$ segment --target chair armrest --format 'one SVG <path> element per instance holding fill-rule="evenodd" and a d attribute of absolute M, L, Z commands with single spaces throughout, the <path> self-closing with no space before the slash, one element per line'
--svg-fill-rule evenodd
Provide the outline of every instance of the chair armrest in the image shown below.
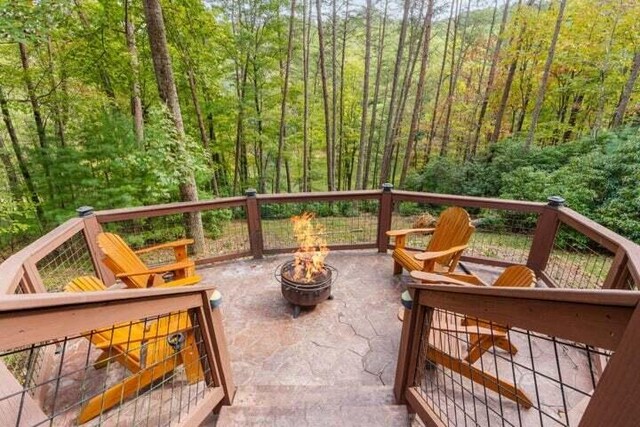
<path fill-rule="evenodd" d="M 445 275 L 415 270 L 410 272 L 410 276 L 415 279 L 425 283 L 437 283 L 450 284 L 460 286 L 474 286 L 471 284 Z"/>
<path fill-rule="evenodd" d="M 386 232 L 386 235 L 391 237 L 404 236 L 411 234 L 423 233 L 424 234 L 431 233 L 436 229 L 434 228 L 413 228 L 415 229 L 411 229 L 391 230 Z"/>
<path fill-rule="evenodd" d="M 194 243 L 194 239 L 182 239 L 176 241 L 164 243 L 144 248 L 134 251 L 134 253 L 138 254 L 142 254 L 152 252 L 158 250 L 183 246 L 186 246 Z"/>
<path fill-rule="evenodd" d="M 195 275 L 180 279 L 154 286 L 154 288 L 163 288 L 176 287 L 194 285 L 198 283 L 202 280 L 200 276 Z"/>
<path fill-rule="evenodd" d="M 161 274 L 178 270 L 181 270 L 187 268 L 192 267 L 196 264 L 190 260 L 171 264 L 169 264 L 146 270 L 137 271 L 121 273 L 116 275 L 116 278 L 130 277 L 135 276 L 146 275 L 150 275 Z"/>
<path fill-rule="evenodd" d="M 425 252 L 414 255 L 414 258 L 420 261 L 426 261 L 436 259 L 448 255 L 455 254 L 462 251 L 468 247 L 468 245 L 459 245 L 461 246 L 456 246 L 443 251 Z"/>

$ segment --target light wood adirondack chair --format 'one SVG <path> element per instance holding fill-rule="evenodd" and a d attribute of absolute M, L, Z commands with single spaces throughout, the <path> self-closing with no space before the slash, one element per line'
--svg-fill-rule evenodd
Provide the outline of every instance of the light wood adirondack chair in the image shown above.
<path fill-rule="evenodd" d="M 97 237 L 97 243 L 104 255 L 103 262 L 128 288 L 145 288 L 155 286 L 177 286 L 192 285 L 200 282 L 201 278 L 195 274 L 195 263 L 187 258 L 187 245 L 192 244 L 193 240 L 185 239 L 158 245 L 134 251 L 128 246 L 120 236 L 112 233 L 100 233 Z M 148 253 L 163 249 L 173 249 L 176 262 L 171 264 L 150 268 L 137 255 Z M 162 276 L 168 273 L 173 273 L 173 280 L 167 282 Z"/>
<path fill-rule="evenodd" d="M 465 317 L 457 331 L 469 334 L 469 341 L 465 360 L 472 364 L 478 360 L 483 354 L 494 346 L 515 355 L 519 349 L 510 342 L 508 335 L 508 326 L 488 322 L 480 319 Z M 526 266 L 516 265 L 507 267 L 491 286 L 496 287 L 534 287 L 536 282 L 535 273 Z M 478 286 L 488 286 L 485 282 L 475 275 L 455 274 L 442 275 L 413 271 L 410 276 L 425 283 L 444 283 L 465 286 L 473 285 Z"/>
<path fill-rule="evenodd" d="M 133 374 L 132 375 L 89 400 L 82 407 L 77 420 L 80 425 L 92 419 L 101 413 L 123 402 L 131 396 L 137 396 L 141 390 L 158 380 L 164 378 L 179 366 L 183 365 L 187 380 L 191 385 L 205 378 L 190 318 L 186 313 L 167 315 L 152 323 L 136 322 L 117 324 L 112 327 L 85 332 L 85 337 L 102 352 L 93 365 L 95 369 L 100 369 L 112 362 L 118 362 Z M 75 279 L 64 288 L 68 292 L 87 292 L 108 290 L 101 280 L 92 276 L 83 276 Z M 181 338 L 185 339 L 178 349 L 175 343 Z"/>
<path fill-rule="evenodd" d="M 429 336 L 429 344 L 426 355 L 430 362 L 444 367 L 523 406 L 527 409 L 533 406 L 531 399 L 520 389 L 513 384 L 498 378 L 482 369 L 475 368 L 472 363 L 465 359 L 462 345 L 465 341 L 461 336 L 460 328 L 456 323 L 457 319 L 451 314 L 437 311 L 433 312 Z M 492 334 L 491 330 L 485 332 Z M 483 328 L 476 328 L 482 331 Z"/>
<path fill-rule="evenodd" d="M 401 274 L 403 267 L 410 272 L 416 270 L 430 272 L 446 272 L 450 273 L 454 271 L 462 254 L 475 228 L 472 224 L 469 215 L 464 209 L 457 207 L 449 207 L 441 213 L 434 228 L 426 228 L 395 230 L 388 231 L 387 235 L 395 238 L 395 248 L 392 255 L 394 260 L 394 274 Z M 426 234 L 432 232 L 432 236 L 424 252 L 411 251 L 406 248 L 406 237 L 411 234 Z"/>

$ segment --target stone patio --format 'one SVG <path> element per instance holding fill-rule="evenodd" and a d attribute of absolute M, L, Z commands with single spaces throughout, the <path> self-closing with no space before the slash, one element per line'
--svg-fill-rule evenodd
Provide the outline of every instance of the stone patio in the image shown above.
<path fill-rule="evenodd" d="M 393 277 L 391 256 L 370 251 L 342 251 L 331 253 L 326 260 L 340 272 L 332 291 L 334 299 L 302 313 L 297 319 L 292 319 L 292 306 L 283 299 L 274 272 L 280 264 L 290 259 L 291 255 L 270 256 L 262 260 L 237 260 L 198 270 L 204 282 L 216 284 L 223 296 L 223 315 L 233 373 L 238 389 L 234 406 L 224 408 L 217 421 L 219 426 L 264 425 L 409 425 L 405 407 L 395 405 L 392 392 L 401 328 L 397 317 L 400 295 L 410 277 L 406 274 Z M 511 401 L 503 401 L 491 392 L 479 401 L 456 387 L 448 391 L 462 397 L 469 406 L 483 406 L 482 401 L 499 408 L 505 418 L 517 425 L 519 421 L 540 425 L 541 418 L 536 410 L 520 411 Z M 551 377 L 556 366 L 556 361 L 548 343 L 534 338 L 531 346 L 533 353 L 529 354 L 529 345 L 515 332 L 513 341 L 524 350 L 520 352 L 525 367 L 530 364 L 531 356 L 535 358 L 536 369 Z M 574 384 L 584 386 L 589 376 L 586 363 L 575 362 L 583 355 L 580 351 L 563 346 L 561 350 L 561 370 L 564 378 L 572 378 Z M 566 421 L 560 390 L 551 380 L 546 383 L 538 378 L 538 386 L 543 393 L 537 403 L 556 418 Z M 535 385 L 531 373 L 516 368 L 515 374 L 518 384 L 535 399 Z M 484 369 L 512 373 L 512 367 L 508 361 L 492 359 L 490 351 L 484 358 Z M 467 263 L 471 270 L 490 283 L 501 270 Z M 475 419 L 484 423 L 500 422 L 493 412 Z M 570 405 L 567 409 L 584 404 L 575 396 L 566 396 Z M 460 378 L 468 390 L 473 388 L 468 380 Z M 204 425 L 215 425 L 216 417 L 212 417 Z M 473 421 L 460 414 L 462 424 Z M 552 420 L 544 415 L 545 423 Z"/>

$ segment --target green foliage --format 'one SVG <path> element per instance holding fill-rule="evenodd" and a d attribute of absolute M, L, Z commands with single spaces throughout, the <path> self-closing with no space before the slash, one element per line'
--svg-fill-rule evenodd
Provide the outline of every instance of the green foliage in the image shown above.
<path fill-rule="evenodd" d="M 462 165 L 453 163 L 447 159 L 436 159 L 424 168 L 422 172 L 413 176 L 410 182 L 412 189 L 423 191 L 497 197 L 521 200 L 544 201 L 550 196 L 559 195 L 566 199 L 567 206 L 636 241 L 640 241 L 640 178 L 640 131 L 636 128 L 629 128 L 603 133 L 596 139 L 588 137 L 558 146 L 534 147 L 529 151 L 524 150 L 520 141 L 506 140 L 495 145 L 489 154 Z M 501 213 L 498 218 L 485 219 L 494 226 L 500 221 L 506 223 L 522 223 L 523 218 L 517 219 L 506 217 L 512 213 Z M 574 241 L 578 238 L 572 235 L 558 241 Z"/>

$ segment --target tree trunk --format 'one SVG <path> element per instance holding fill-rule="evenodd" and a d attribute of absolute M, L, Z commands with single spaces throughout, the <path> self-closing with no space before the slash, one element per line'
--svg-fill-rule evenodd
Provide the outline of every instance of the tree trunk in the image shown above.
<path fill-rule="evenodd" d="M 346 48 L 346 40 L 349 5 L 349 1 L 347 0 L 345 6 L 345 15 L 343 23 L 342 44 L 340 68 L 340 94 L 339 99 L 338 134 L 339 140 L 337 150 L 337 186 L 338 190 L 343 189 L 343 166 L 344 158 L 343 160 L 344 138 L 344 71 Z"/>
<path fill-rule="evenodd" d="M 393 136 L 393 127 L 397 87 L 399 78 L 406 35 L 409 9 L 411 0 L 404 0 L 403 16 L 396 55 L 396 59 L 395 63 L 389 103 L 388 118 L 385 135 L 385 143 L 383 153 L 382 163 L 381 163 L 379 184 L 381 185 L 388 181 L 391 170 L 391 164 L 393 152 L 393 146 L 392 142 Z"/>
<path fill-rule="evenodd" d="M 308 82 L 309 76 L 309 55 L 310 9 L 310 5 L 307 0 L 303 0 L 303 37 L 302 44 L 303 66 L 303 151 L 302 174 L 302 191 L 305 192 L 309 191 L 309 143 L 308 139 L 309 127 L 309 86 Z"/>
<path fill-rule="evenodd" d="M 421 63 L 420 67 L 419 76 L 409 132 L 401 174 L 400 176 L 399 187 L 403 189 L 410 164 L 412 159 L 413 149 L 419 126 L 424 94 L 424 86 L 426 73 L 428 66 L 428 62 L 431 34 L 432 18 L 433 14 L 434 0 L 427 0 L 428 4 L 424 22 Z"/>
<path fill-rule="evenodd" d="M 365 58 L 363 84 L 363 93 L 361 107 L 361 119 L 358 162 L 356 173 L 356 190 L 363 189 L 363 174 L 366 150 L 366 128 L 369 88 L 369 73 L 370 61 L 371 39 L 371 18 L 372 0 L 366 0 L 365 13 Z"/>
<path fill-rule="evenodd" d="M 293 40 L 296 0 L 291 0 L 291 5 L 289 21 L 288 37 L 286 59 L 284 67 L 284 79 L 282 93 L 282 97 L 280 113 L 280 121 L 278 145 L 278 151 L 276 159 L 276 167 L 275 190 L 276 194 L 280 192 L 281 166 L 282 159 L 285 142 L 286 128 L 286 105 L 288 93 L 289 77 L 289 72 L 293 46 Z"/>
<path fill-rule="evenodd" d="M 494 128 L 490 138 L 490 143 L 495 143 L 499 139 L 504 115 L 509 97 L 519 58 L 519 52 L 522 38 L 526 30 L 526 22 L 520 30 L 519 34 L 516 39 L 515 56 L 509 67 L 500 102 L 495 120 Z M 522 0 L 519 0 L 518 5 L 518 9 L 520 9 Z M 531 0 L 527 3 L 532 4 L 534 0 Z M 517 26 L 517 19 L 513 25 Z"/>
<path fill-rule="evenodd" d="M 61 102 L 60 98 L 58 94 L 57 85 L 55 79 L 56 73 L 55 69 L 52 45 L 50 37 L 47 37 L 47 53 L 49 64 L 48 71 L 50 87 L 50 91 L 53 98 L 52 107 L 53 118 L 55 123 L 56 133 L 58 137 L 60 147 L 65 147 L 66 143 L 64 122 L 63 118 Z"/>
<path fill-rule="evenodd" d="M 41 201 L 34 184 L 27 166 L 27 162 L 22 152 L 22 149 L 19 143 L 16 131 L 9 111 L 8 104 L 1 86 L 0 87 L 0 108 L 3 118 L 18 165 L 19 169 L 28 191 L 31 200 L 34 205 L 36 211 L 36 215 L 41 228 L 45 225 L 46 221 L 45 220 L 44 212 L 41 205 Z"/>
<path fill-rule="evenodd" d="M 564 142 L 569 141 L 571 137 L 577 120 L 577 116 L 581 109 L 584 98 L 584 94 L 578 93 L 574 98 L 569 116 L 568 125 L 567 129 L 563 134 L 562 141 Z"/>
<path fill-rule="evenodd" d="M 427 148 L 425 158 L 425 163 L 428 163 L 432 148 L 435 136 L 435 132 L 440 96 L 444 79 L 444 71 L 445 69 L 449 44 L 450 27 L 454 17 L 455 7 L 455 0 L 452 0 L 449 14 L 449 18 L 447 21 L 447 25 L 444 44 L 444 52 L 443 52 L 435 98 L 434 103 L 433 111 L 431 119 L 430 128 L 428 135 Z"/>
<path fill-rule="evenodd" d="M 321 0 L 316 0 L 317 18 L 317 27 L 319 43 L 319 63 L 321 75 L 323 98 L 324 113 L 325 121 L 327 169 L 327 182 L 329 191 L 335 191 L 335 179 L 333 157 L 331 130 L 331 118 L 329 110 L 329 99 L 327 81 L 324 50 L 324 37 L 321 12 Z"/>
<path fill-rule="evenodd" d="M 144 127 L 143 110 L 141 98 L 141 93 L 139 79 L 139 61 L 137 47 L 135 37 L 135 26 L 129 14 L 129 0 L 124 0 L 125 18 L 125 30 L 126 42 L 129 54 L 129 58 L 131 73 L 131 104 L 134 127 L 134 131 L 137 143 L 141 144 L 144 138 Z"/>
<path fill-rule="evenodd" d="M 4 140 L 0 132 L 0 161 L 3 164 L 7 178 L 7 181 L 12 198 L 15 202 L 19 202 L 21 199 L 21 197 L 18 178 L 9 153 Z"/>
<path fill-rule="evenodd" d="M 179 148 L 178 156 L 185 155 L 185 133 L 176 85 L 174 79 L 166 38 L 165 26 L 161 6 L 158 0 L 143 0 L 144 9 L 147 25 L 147 29 L 158 89 L 160 97 L 167 107 L 176 131 Z M 184 214 L 188 222 L 188 233 L 194 240 L 194 252 L 199 255 L 205 251 L 205 242 L 202 221 L 200 211 Z M 182 201 L 198 201 L 198 194 L 194 175 L 191 168 L 180 172 L 185 174 L 179 188 Z"/>
<path fill-rule="evenodd" d="M 617 127 L 622 125 L 628 104 L 635 84 L 640 74 L 640 50 L 635 53 L 630 73 L 622 91 L 618 104 L 611 122 L 611 127 Z"/>
<path fill-rule="evenodd" d="M 547 83 L 549 76 L 555 53 L 555 50 L 561 27 L 566 4 L 566 0 L 560 0 L 560 5 L 551 42 L 546 60 L 537 98 L 531 118 L 531 123 L 527 139 L 525 143 L 525 149 L 529 149 L 534 139 L 535 131 L 545 96 Z"/>
<path fill-rule="evenodd" d="M 388 9 L 388 0 L 385 0 L 385 4 L 380 32 L 379 36 L 378 45 L 376 72 L 371 118 L 371 122 L 369 130 L 369 136 L 367 145 L 363 181 L 362 189 L 366 189 L 368 185 L 369 181 L 371 158 L 372 151 L 376 129 L 377 108 L 378 102 L 380 85 L 381 79 L 382 63 L 386 30 L 387 15 Z M 379 142 L 380 135 L 378 135 L 378 140 Z"/>

